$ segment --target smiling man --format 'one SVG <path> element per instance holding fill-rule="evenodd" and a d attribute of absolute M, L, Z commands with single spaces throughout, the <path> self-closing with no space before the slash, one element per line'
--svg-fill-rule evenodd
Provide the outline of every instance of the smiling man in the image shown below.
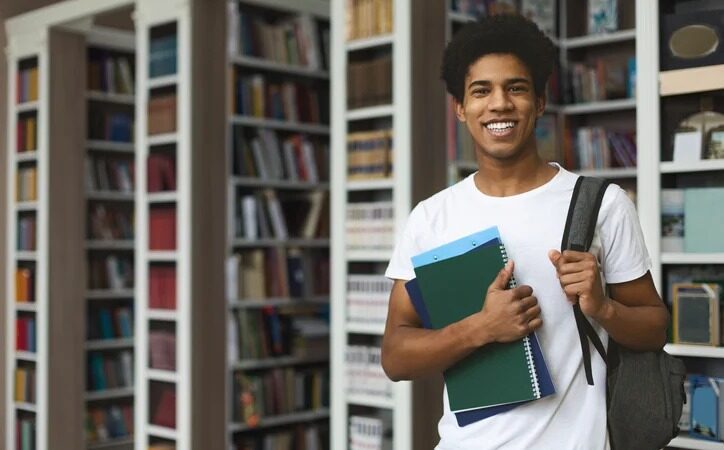
<path fill-rule="evenodd" d="M 478 348 L 497 342 L 511 342 L 536 330 L 557 393 L 464 427 L 459 427 L 444 392 L 444 413 L 439 423 L 440 441 L 436 450 L 537 449 L 601 450 L 609 448 L 607 435 L 604 364 L 599 357 L 592 360 L 595 386 L 588 386 L 584 373 L 580 345 L 571 303 L 578 302 L 605 344 L 609 335 L 620 344 L 633 349 L 652 350 L 663 348 L 668 313 L 655 289 L 649 272 L 650 262 L 634 206 L 620 187 L 611 184 L 604 195 L 591 252 L 559 252 L 569 204 L 577 176 L 556 164 L 543 161 L 537 153 L 534 129 L 537 119 L 545 112 L 545 86 L 552 70 L 556 52 L 550 40 L 531 22 L 519 16 L 493 16 L 462 28 L 445 50 L 442 72 L 449 93 L 455 98 L 457 119 L 465 123 L 475 143 L 478 172 L 418 204 L 411 213 L 385 274 L 394 280 L 382 350 L 382 365 L 392 380 L 413 379 L 446 370 Z M 497 226 L 512 262 L 503 269 L 481 299 L 481 311 L 439 330 L 423 330 L 403 284 L 414 276 L 411 256 L 492 226 Z M 514 272 L 520 287 L 506 290 L 507 283 Z"/>

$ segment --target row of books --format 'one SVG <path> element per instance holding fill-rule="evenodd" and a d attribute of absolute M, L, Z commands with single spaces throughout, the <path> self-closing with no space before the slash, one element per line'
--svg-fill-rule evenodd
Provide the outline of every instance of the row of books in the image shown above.
<path fill-rule="evenodd" d="M 17 134 L 16 138 L 17 146 L 16 150 L 21 153 L 22 152 L 33 151 L 37 150 L 37 117 L 33 114 L 28 116 L 19 116 L 17 120 Z"/>
<path fill-rule="evenodd" d="M 322 423 L 318 424 L 300 424 L 289 428 L 277 429 L 268 432 L 250 433 L 244 433 L 235 438 L 235 443 L 231 446 L 235 450 L 324 450 L 328 449 L 329 435 L 329 427 L 325 424 Z"/>
<path fill-rule="evenodd" d="M 692 437 L 706 440 L 724 442 L 724 398 L 721 392 L 724 387 L 724 379 L 719 377 L 713 377 L 697 374 L 688 374 L 684 384 L 686 399 L 678 425 L 682 433 L 687 434 Z"/>
<path fill-rule="evenodd" d="M 128 143 L 132 143 L 134 134 L 134 121 L 132 113 L 91 107 L 88 112 L 88 138 L 92 140 L 96 140 Z"/>
<path fill-rule="evenodd" d="M 17 303 L 35 302 L 35 271 L 33 266 L 28 266 L 26 267 L 17 267 L 15 273 L 15 299 Z"/>
<path fill-rule="evenodd" d="M 177 34 L 173 32 L 151 38 L 149 48 L 149 77 L 151 78 L 176 74 L 177 70 Z"/>
<path fill-rule="evenodd" d="M 131 306 L 114 306 L 110 307 L 103 307 L 89 310 L 88 317 L 87 340 L 102 340 L 109 339 L 130 338 L 134 337 L 133 312 Z"/>
<path fill-rule="evenodd" d="M 636 167 L 637 155 L 635 132 L 622 130 L 620 131 L 608 130 L 602 127 L 581 127 L 576 130 L 575 141 L 575 167 L 582 170 L 599 169 L 615 167 Z"/>
<path fill-rule="evenodd" d="M 590 64 L 582 63 L 573 63 L 569 69 L 571 92 L 571 102 L 576 103 L 600 101 L 621 98 L 635 98 L 635 83 L 636 69 L 634 56 L 622 60 L 598 58 Z"/>
<path fill-rule="evenodd" d="M 315 315 L 297 315 L 290 312 L 281 311 L 271 306 L 266 306 L 260 309 L 238 309 L 233 319 L 233 323 L 229 331 L 236 340 L 230 342 L 235 348 L 230 349 L 230 355 L 238 359 L 262 359 L 281 356 L 323 356 L 329 353 L 329 325 L 327 320 Z"/>
<path fill-rule="evenodd" d="M 349 450 L 392 450 L 392 422 L 391 411 L 382 410 L 375 416 L 349 415 Z"/>
<path fill-rule="evenodd" d="M 16 350 L 21 351 L 36 352 L 36 322 L 34 317 L 30 316 L 21 316 L 16 318 Z"/>
<path fill-rule="evenodd" d="M 36 248 L 36 216 L 32 213 L 27 215 L 20 215 L 17 222 L 18 226 L 17 232 L 16 247 L 18 251 L 34 251 Z"/>
<path fill-rule="evenodd" d="M 329 294 L 330 266 L 329 256 L 325 254 L 304 254 L 299 249 L 269 248 L 242 251 L 236 253 L 229 259 L 227 267 L 227 295 L 233 300 L 277 298 L 300 298 L 325 295 Z"/>
<path fill-rule="evenodd" d="M 107 206 L 101 203 L 94 203 L 89 207 L 88 224 L 88 238 L 100 240 L 130 240 L 134 238 L 134 212 L 132 209 Z"/>
<path fill-rule="evenodd" d="M 34 166 L 21 166 L 16 173 L 16 201 L 20 202 L 27 201 L 37 201 L 37 168 Z"/>
<path fill-rule="evenodd" d="M 174 155 L 166 152 L 155 152 L 148 155 L 147 162 L 147 188 L 149 193 L 167 191 L 176 191 L 176 163 Z"/>
<path fill-rule="evenodd" d="M 19 104 L 38 100 L 38 76 L 39 74 L 37 65 L 37 66 L 25 68 L 18 70 L 16 77 L 16 102 Z"/>
<path fill-rule="evenodd" d="M 15 384 L 14 401 L 35 404 L 36 400 L 36 373 L 34 367 L 24 367 L 20 366 L 15 368 Z"/>
<path fill-rule="evenodd" d="M 243 8 L 238 8 L 238 2 L 232 2 L 231 13 L 229 20 L 229 50 L 232 55 L 238 54 L 255 57 L 286 64 L 308 67 L 312 69 L 322 69 L 323 63 L 319 39 L 320 35 L 316 22 L 310 15 L 302 14 L 272 22 L 265 15 Z"/>
<path fill-rule="evenodd" d="M 88 355 L 88 361 L 87 386 L 89 391 L 99 391 L 127 387 L 132 387 L 134 382 L 133 375 L 133 353 L 129 350 L 124 350 L 114 353 L 90 352 Z"/>
<path fill-rule="evenodd" d="M 383 275 L 349 274 L 347 277 L 347 319 L 352 322 L 361 323 L 371 323 L 383 325 L 386 321 L 387 317 L 389 298 L 393 282 Z"/>
<path fill-rule="evenodd" d="M 88 259 L 88 288 L 94 290 L 115 290 L 128 289 L 133 287 L 133 260 L 131 256 L 112 255 L 94 255 Z"/>
<path fill-rule="evenodd" d="M 375 202 L 354 202 L 347 205 L 345 229 L 346 244 L 347 250 L 391 250 L 394 245 L 395 234 L 394 223 L 394 204 L 390 201 L 379 201 Z"/>
<path fill-rule="evenodd" d="M 393 29 L 393 0 L 348 0 L 346 7 L 346 24 L 347 40 L 361 39 L 378 35 L 392 33 Z"/>
<path fill-rule="evenodd" d="M 310 140 L 307 136 L 300 134 L 289 135 L 280 142 L 279 137 L 275 131 L 260 128 L 252 138 L 245 137 L 242 128 L 236 126 L 233 133 L 234 163 L 233 172 L 237 175 L 251 178 L 314 182 L 327 179 L 329 151 L 328 145 Z"/>
<path fill-rule="evenodd" d="M 662 189 L 661 198 L 662 251 L 671 252 L 693 252 L 705 253 L 724 252 L 724 236 L 711 230 L 719 229 L 724 223 L 724 218 L 716 207 L 712 209 L 712 205 L 720 205 L 724 198 L 724 187 L 709 187 L 708 188 Z"/>
<path fill-rule="evenodd" d="M 329 406 L 329 373 L 327 368 L 279 368 L 257 373 L 235 372 L 233 386 L 233 407 L 232 416 L 234 420 L 252 426 L 256 425 L 261 418 L 303 411 L 315 410 Z"/>
<path fill-rule="evenodd" d="M 148 101 L 147 128 L 148 136 L 167 133 L 172 133 L 176 131 L 177 113 L 177 96 L 175 92 L 170 93 L 158 94 L 151 95 Z"/>
<path fill-rule="evenodd" d="M 173 205 L 165 205 L 163 206 L 154 206 L 149 209 L 149 250 L 176 250 L 176 207 Z"/>
<path fill-rule="evenodd" d="M 542 31 L 550 36 L 555 35 L 556 27 L 557 2 L 554 0 L 452 0 L 451 9 L 456 12 L 464 13 L 474 17 L 480 17 L 488 15 L 507 14 L 520 14 L 530 19 L 537 24 Z"/>
<path fill-rule="evenodd" d="M 149 308 L 154 309 L 163 309 L 176 310 L 176 269 L 174 265 L 154 264 L 149 267 Z"/>
<path fill-rule="evenodd" d="M 133 75 L 135 71 L 133 64 L 134 59 L 133 55 L 127 55 L 93 47 L 88 49 L 87 76 L 87 86 L 90 91 L 99 91 L 107 93 L 132 95 L 135 92 Z"/>
<path fill-rule="evenodd" d="M 134 429 L 133 405 L 124 405 L 94 406 L 88 408 L 86 414 L 86 439 L 89 443 L 93 443 L 132 436 Z"/>
<path fill-rule="evenodd" d="M 367 60 L 350 62 L 347 67 L 347 105 L 349 109 L 388 104 L 392 103 L 392 57 L 390 53 Z"/>
<path fill-rule="evenodd" d="M 391 177 L 393 170 L 393 129 L 378 130 L 348 133 L 347 138 L 347 174 L 349 180 L 374 179 Z"/>
<path fill-rule="evenodd" d="M 172 330 L 164 329 L 152 329 L 149 333 L 149 366 L 153 369 L 172 371 L 176 371 L 176 335 Z"/>
<path fill-rule="evenodd" d="M 276 82 L 268 81 L 265 76 L 259 74 L 251 75 L 237 75 L 235 85 L 235 95 L 232 101 L 232 111 L 237 114 L 262 118 L 267 118 L 292 122 L 315 123 L 321 123 L 322 119 L 320 107 L 324 102 L 318 89 L 310 85 L 297 82 Z"/>
<path fill-rule="evenodd" d="M 85 180 L 86 190 L 91 191 L 107 191 L 132 193 L 134 189 L 135 170 L 133 159 L 94 155 L 89 155 L 85 161 Z"/>
<path fill-rule="evenodd" d="M 175 385 L 169 383 L 159 382 L 151 382 L 149 386 L 150 423 L 154 425 L 175 429 L 176 427 L 176 394 Z"/>
<path fill-rule="evenodd" d="M 17 447 L 18 450 L 36 450 L 36 441 L 35 437 L 36 429 L 36 422 L 34 418 L 28 417 L 18 417 L 15 424 L 16 428 L 15 432 Z"/>
<path fill-rule="evenodd" d="M 260 192 L 243 194 L 238 197 L 237 221 L 236 225 L 237 237 L 252 240 L 260 238 L 264 239 L 273 238 L 279 239 L 298 238 L 308 239 L 326 237 L 329 231 L 329 214 L 327 194 L 323 191 L 289 193 L 279 197 L 274 190 L 267 189 Z"/>
<path fill-rule="evenodd" d="M 393 390 L 393 383 L 385 374 L 381 365 L 381 348 L 376 346 L 354 345 L 347 345 L 345 352 L 346 373 L 348 382 L 348 393 L 353 394 L 368 395 L 377 397 L 392 398 Z"/>

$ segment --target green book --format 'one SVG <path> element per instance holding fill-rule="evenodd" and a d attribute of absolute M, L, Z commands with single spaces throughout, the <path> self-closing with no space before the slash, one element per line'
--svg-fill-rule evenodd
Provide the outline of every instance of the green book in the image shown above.
<path fill-rule="evenodd" d="M 530 350 L 530 345 L 527 337 L 511 343 L 497 343 L 486 345 L 448 369 L 444 374 L 451 410 L 455 412 L 533 400 L 541 397 L 535 373 L 535 367 Z M 497 238 L 487 243 L 473 242 L 475 249 L 450 258 L 441 258 L 435 263 L 414 267 L 425 305 L 429 313 L 432 329 L 439 329 L 480 311 L 483 306 L 487 289 L 504 265 L 507 258 L 504 248 Z"/>

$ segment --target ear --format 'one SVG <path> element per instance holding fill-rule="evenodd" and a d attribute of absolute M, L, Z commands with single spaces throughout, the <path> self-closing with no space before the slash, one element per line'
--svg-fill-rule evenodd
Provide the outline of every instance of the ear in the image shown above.
<path fill-rule="evenodd" d="M 545 92 L 541 95 L 536 97 L 536 113 L 537 117 L 541 117 L 545 111 L 547 100 Z"/>
<path fill-rule="evenodd" d="M 465 112 L 463 104 L 459 102 L 458 101 L 457 99 L 453 98 L 455 112 L 457 119 L 461 122 L 465 122 L 466 120 L 465 116 Z"/>

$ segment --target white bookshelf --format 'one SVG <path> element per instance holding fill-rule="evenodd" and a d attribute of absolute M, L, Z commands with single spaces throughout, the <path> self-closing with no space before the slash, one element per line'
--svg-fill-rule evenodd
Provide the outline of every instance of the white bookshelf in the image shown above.
<path fill-rule="evenodd" d="M 669 344 L 667 344 L 664 349 L 668 353 L 675 356 L 688 357 L 711 358 L 724 358 L 724 347 L 716 347 L 701 345 L 670 344 Z"/>
<path fill-rule="evenodd" d="M 607 33 L 583 36 L 573 38 L 561 39 L 560 42 L 561 47 L 569 49 L 585 47 L 589 47 L 629 41 L 634 41 L 636 34 L 635 29 L 630 29 L 628 30 L 623 30 Z"/>
<path fill-rule="evenodd" d="M 724 450 L 724 443 L 722 442 L 710 441 L 702 439 L 698 439 L 681 434 L 670 442 L 669 446 L 685 449 L 698 450 Z"/>

